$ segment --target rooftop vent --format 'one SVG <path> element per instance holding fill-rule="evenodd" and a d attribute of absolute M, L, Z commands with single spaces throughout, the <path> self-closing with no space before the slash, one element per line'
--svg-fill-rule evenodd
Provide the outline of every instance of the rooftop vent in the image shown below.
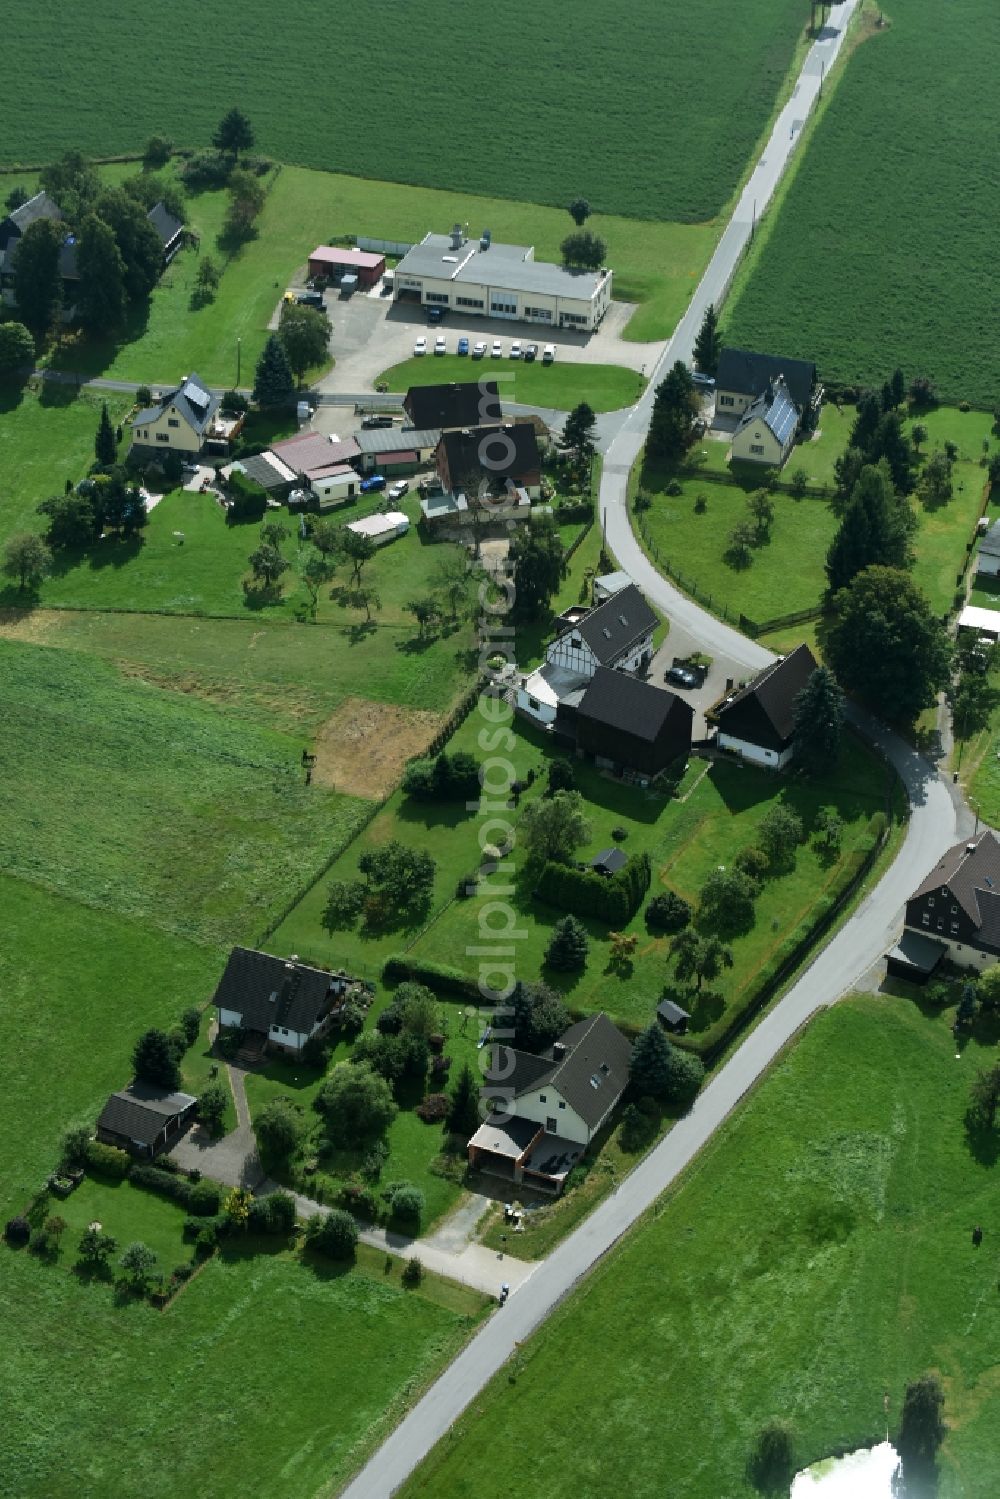
<path fill-rule="evenodd" d="M 552 1051 L 553 1055 L 553 1060 L 558 1061 L 563 1060 L 567 1053 L 567 1049 L 566 1044 L 560 1041 L 556 1041 L 553 1045 Z"/>
<path fill-rule="evenodd" d="M 604 626 L 603 631 L 603 635 L 609 640 L 612 638 L 610 629 Z"/>
<path fill-rule="evenodd" d="M 452 226 L 451 233 L 451 248 L 458 250 L 461 246 L 463 237 L 461 224 L 457 222 Z"/>
<path fill-rule="evenodd" d="M 488 228 L 483 230 L 480 241 L 480 250 L 485 252 L 485 251 L 489 250 L 491 243 L 491 232 Z"/>
<path fill-rule="evenodd" d="M 620 613 L 618 617 L 620 623 L 627 628 L 628 622 L 627 617 Z"/>

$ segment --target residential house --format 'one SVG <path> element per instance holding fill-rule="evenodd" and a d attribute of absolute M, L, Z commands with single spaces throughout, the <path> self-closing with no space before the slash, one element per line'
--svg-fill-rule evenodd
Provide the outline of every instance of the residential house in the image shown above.
<path fill-rule="evenodd" d="M 800 421 L 800 412 L 792 399 L 783 377 L 779 375 L 771 382 L 766 391 L 745 410 L 733 437 L 730 449 L 730 459 L 772 467 L 778 469 L 782 467 L 794 445 Z"/>
<path fill-rule="evenodd" d="M 445 492 L 502 496 L 511 486 L 524 490 L 531 500 L 540 498 L 542 459 L 535 431 L 530 423 L 507 423 L 502 425 L 480 425 L 460 430 L 442 432 L 435 451 L 435 466 Z"/>
<path fill-rule="evenodd" d="M 496 1070 L 503 1073 L 502 1084 L 487 1083 L 481 1094 L 494 1110 L 468 1142 L 469 1166 L 519 1185 L 555 1195 L 561 1191 L 567 1176 L 613 1111 L 628 1084 L 632 1045 L 602 1012 L 575 1023 L 541 1056 L 497 1045 Z"/>
<path fill-rule="evenodd" d="M 360 493 L 360 480 L 355 465 L 361 451 L 353 438 L 343 441 L 333 436 L 308 431 L 272 444 L 270 449 L 254 458 L 240 460 L 243 470 L 277 498 L 290 497 L 296 489 L 302 490 L 306 499 L 314 499 L 322 511 L 348 502 Z"/>
<path fill-rule="evenodd" d="M 992 830 L 985 830 L 971 841 L 956 844 L 940 859 L 906 904 L 902 939 L 889 955 L 890 972 L 922 980 L 945 958 L 960 967 L 982 969 L 993 965 L 1000 956 L 1000 840 Z"/>
<path fill-rule="evenodd" d="M 40 191 L 18 208 L 11 211 L 0 223 L 0 299 L 5 306 L 17 307 L 16 286 L 15 253 L 20 240 L 31 224 L 43 218 L 62 223 L 63 215 L 56 201 L 44 191 Z M 69 321 L 73 314 L 79 275 L 77 267 L 75 237 L 67 232 L 60 254 L 59 270 L 63 285 L 62 320 Z"/>
<path fill-rule="evenodd" d="M 311 279 L 323 279 L 339 283 L 345 275 L 355 275 L 359 288 L 369 288 L 378 284 L 385 273 L 385 254 L 372 253 L 349 247 L 345 248 L 323 245 L 317 247 L 310 255 L 308 261 L 308 274 Z"/>
<path fill-rule="evenodd" d="M 690 755 L 694 709 L 674 692 L 599 665 L 575 710 L 577 752 L 592 758 L 597 766 L 619 774 L 636 774 L 651 778 Z"/>
<path fill-rule="evenodd" d="M 810 425 L 822 399 L 822 388 L 817 382 L 816 366 L 811 362 L 726 347 L 721 351 L 715 379 L 716 416 L 741 417 L 747 409 L 765 395 L 780 376 L 805 425 Z"/>
<path fill-rule="evenodd" d="M 394 299 L 451 309 L 465 317 L 478 316 L 535 323 L 547 328 L 567 328 L 589 333 L 598 327 L 611 302 L 613 273 L 607 267 L 596 271 L 535 261 L 533 247 L 494 242 L 488 229 L 477 239 L 469 240 L 460 224 L 455 224 L 450 235 L 430 233 L 406 252 L 394 271 Z"/>
<path fill-rule="evenodd" d="M 404 398 L 403 410 L 410 427 L 416 429 L 436 429 L 440 432 L 473 428 L 486 424 L 496 424 L 501 422 L 501 405 L 496 381 L 483 380 L 466 382 L 411 387 Z"/>
<path fill-rule="evenodd" d="M 147 213 L 147 218 L 159 236 L 163 250 L 163 261 L 165 267 L 183 246 L 184 223 L 169 212 L 161 200 Z"/>
<path fill-rule="evenodd" d="M 512 701 L 518 711 L 543 728 L 553 729 L 560 708 L 575 710 L 599 667 L 634 673 L 647 667 L 653 653 L 652 637 L 659 620 L 638 589 L 632 582 L 592 610 L 580 610 L 576 623 L 569 623 L 546 648 L 546 658 L 541 667 L 519 679 Z"/>
<path fill-rule="evenodd" d="M 359 985 L 344 973 L 336 974 L 300 963 L 295 956 L 287 960 L 259 951 L 236 946 L 231 953 L 212 1002 L 218 1007 L 220 1026 L 244 1031 L 250 1044 L 261 1050 L 265 1045 L 298 1056 L 311 1037 L 322 1035 Z"/>
<path fill-rule="evenodd" d="M 229 437 L 239 428 L 237 419 L 227 422 L 219 416 L 220 397 L 212 393 L 196 374 L 191 374 L 149 407 L 138 411 L 130 420 L 132 439 L 130 455 L 158 457 L 165 451 L 173 451 L 188 459 L 198 456 L 210 445 L 219 450 L 226 450 Z"/>
<path fill-rule="evenodd" d="M 976 573 L 994 576 L 1000 575 L 1000 520 L 996 520 L 989 528 L 981 540 L 976 560 Z"/>
<path fill-rule="evenodd" d="M 706 713 L 706 720 L 717 727 L 717 747 L 758 765 L 779 769 L 788 764 L 794 752 L 794 701 L 816 669 L 817 663 L 807 645 L 803 644 L 787 656 L 779 658 L 745 685 L 733 691 Z"/>
<path fill-rule="evenodd" d="M 137 1156 L 150 1158 L 176 1142 L 193 1115 L 197 1102 L 196 1097 L 183 1092 L 170 1090 L 136 1079 L 126 1088 L 110 1095 L 97 1122 L 97 1137 L 100 1142 L 124 1149 Z"/>

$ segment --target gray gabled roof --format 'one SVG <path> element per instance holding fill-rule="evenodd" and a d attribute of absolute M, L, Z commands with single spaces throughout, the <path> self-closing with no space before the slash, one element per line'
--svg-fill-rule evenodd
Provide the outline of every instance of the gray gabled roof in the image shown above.
<path fill-rule="evenodd" d="M 583 620 L 563 633 L 577 633 L 583 638 L 601 666 L 611 666 L 624 657 L 637 642 L 654 631 L 658 623 L 657 617 L 637 587 L 631 583 L 590 612 Z"/>
<path fill-rule="evenodd" d="M 7 216 L 7 220 L 16 226 L 22 235 L 31 224 L 40 219 L 45 218 L 60 222 L 63 216 L 58 204 L 44 191 L 40 191 L 19 207 L 11 211 Z"/>
<path fill-rule="evenodd" d="M 168 408 L 174 407 L 179 414 L 198 435 L 203 437 L 220 405 L 221 397 L 212 393 L 200 378 L 194 373 L 185 377 L 177 387 L 164 395 L 157 405 L 141 410 L 131 420 L 130 425 L 135 428 L 157 420 Z"/>
<path fill-rule="evenodd" d="M 979 549 L 981 554 L 996 556 L 1000 556 L 1000 520 L 996 520 L 982 538 Z"/>
<path fill-rule="evenodd" d="M 240 1014 L 245 1028 L 266 1033 L 273 1024 L 301 1034 L 309 1033 L 332 1005 L 331 985 L 339 992 L 343 979 L 293 960 L 287 960 L 256 950 L 237 947 L 232 950 L 212 1002 L 220 1008 Z"/>
<path fill-rule="evenodd" d="M 144 1144 L 153 1144 L 167 1123 L 189 1110 L 196 1102 L 195 1096 L 182 1092 L 168 1091 L 137 1079 L 126 1088 L 110 1096 L 98 1120 L 98 1127 Z"/>
<path fill-rule="evenodd" d="M 541 1055 L 513 1050 L 514 1068 L 502 1080 L 515 1099 L 543 1085 L 550 1085 L 590 1127 L 596 1127 L 627 1086 L 632 1045 L 604 1013 L 597 1013 L 571 1026 L 553 1047 Z M 564 1055 L 555 1055 L 559 1048 L 564 1048 Z"/>
<path fill-rule="evenodd" d="M 442 434 L 438 428 L 423 429 L 401 428 L 361 429 L 354 437 L 358 451 L 362 454 L 401 452 L 412 450 L 433 450 L 437 445 Z"/>
<path fill-rule="evenodd" d="M 939 861 L 914 893 L 913 900 L 945 888 L 976 928 L 978 936 L 991 947 L 1000 947 L 1000 841 L 992 830 L 985 830 L 971 846 L 965 842 L 954 845 Z"/>
<path fill-rule="evenodd" d="M 183 222 L 170 214 L 161 200 L 147 213 L 147 218 L 156 231 L 165 249 L 173 241 L 183 228 Z"/>
<path fill-rule="evenodd" d="M 808 408 L 816 378 L 816 366 L 811 362 L 732 348 L 722 348 L 716 374 L 716 391 L 737 393 L 759 398 L 779 375 L 783 376 L 792 399 L 802 412 Z"/>

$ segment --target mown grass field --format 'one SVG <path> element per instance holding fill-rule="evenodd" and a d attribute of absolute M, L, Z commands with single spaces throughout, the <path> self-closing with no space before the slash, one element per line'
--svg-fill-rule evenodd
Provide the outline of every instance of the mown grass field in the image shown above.
<path fill-rule="evenodd" d="M 798 0 L 747 0 L 721 28 L 707 28 L 696 9 L 641 0 L 611 23 L 597 0 L 582 0 L 568 29 L 560 13 L 515 0 L 505 9 L 503 29 L 486 41 L 473 14 L 438 0 L 390 1 L 378 15 L 379 36 L 354 32 L 352 44 L 370 63 L 362 96 L 329 87 L 329 58 L 357 23 L 351 8 L 306 0 L 283 36 L 275 37 L 272 11 L 260 0 L 249 0 L 241 10 L 239 49 L 205 46 L 203 15 L 193 0 L 179 0 L 171 15 L 172 77 L 153 69 L 138 88 L 119 89 L 110 112 L 101 91 L 117 41 L 135 21 L 127 0 L 110 0 L 97 18 L 81 14 L 62 31 L 62 50 L 74 63 L 53 77 L 46 65 L 41 19 L 26 0 L 15 0 L 5 21 L 6 52 L 27 96 L 46 94 L 50 107 L 33 117 L 15 111 L 5 125 L 3 156 L 10 162 L 53 158 L 70 143 L 93 155 L 135 150 L 156 130 L 186 145 L 206 145 L 224 108 L 239 103 L 255 121 L 260 149 L 282 160 L 358 175 L 561 205 L 582 191 L 602 209 L 638 217 L 697 221 L 711 218 L 729 197 L 772 110 L 805 25 Z M 500 98 L 503 88 L 516 100 L 498 153 L 455 150 L 455 108 Z M 391 38 L 401 44 L 382 54 L 376 41 Z"/>
<path fill-rule="evenodd" d="M 949 1015 L 929 1016 L 906 1000 L 867 997 L 844 1002 L 817 1019 L 730 1123 L 721 1130 L 682 1182 L 516 1356 L 403 1491 L 408 1499 L 468 1499 L 492 1485 L 497 1453 L 519 1443 L 544 1408 L 545 1440 L 531 1443 L 531 1490 L 538 1499 L 625 1492 L 647 1499 L 667 1493 L 674 1499 L 741 1499 L 755 1494 L 743 1471 L 759 1427 L 777 1416 L 792 1423 L 798 1465 L 884 1438 L 883 1393 L 890 1393 L 888 1425 L 895 1430 L 905 1383 L 931 1368 L 943 1377 L 949 1433 L 942 1454 L 939 1499 L 976 1499 L 999 1489 L 997 1362 L 1000 1321 L 995 1258 L 997 1169 L 972 1157 L 962 1128 L 969 1084 L 977 1066 L 993 1059 L 993 1046 L 971 1042 L 956 1062 Z M 983 1223 L 987 1238 L 979 1251 L 969 1241 L 972 1224 Z M 595 1349 L 600 1351 L 600 1399 L 594 1399 Z M 587 1411 L 587 1440 L 580 1441 L 580 1410 Z"/>
<path fill-rule="evenodd" d="M 620 366 L 598 365 L 579 362 L 556 363 L 546 366 L 539 360 L 529 363 L 517 360 L 473 359 L 455 354 L 440 356 L 415 357 L 388 369 L 380 376 L 390 391 L 404 392 L 413 386 L 504 377 L 500 387 L 502 400 L 569 411 L 583 400 L 596 412 L 612 410 L 631 404 L 639 398 L 646 383 L 640 374 Z M 455 340 L 452 334 L 448 342 L 453 345 Z"/>
<path fill-rule="evenodd" d="M 730 533 L 737 523 L 746 519 L 746 496 L 760 486 L 760 474 L 742 467 L 736 484 L 717 482 L 725 467 L 726 443 L 708 438 L 692 451 L 690 464 L 678 475 L 683 493 L 672 497 L 665 492 L 675 473 L 648 466 L 638 481 L 653 503 L 638 517 L 657 554 L 679 578 L 718 610 L 760 621 L 817 606 L 826 588 L 825 559 L 839 523 L 829 501 L 811 493 L 798 501 L 786 493 L 774 494 L 775 516 L 768 540 L 755 548 L 749 567 L 734 567 L 724 559 Z M 988 414 L 941 407 L 918 418 L 929 432 L 917 465 L 946 441 L 956 442 L 960 452 L 953 471 L 954 496 L 947 505 L 929 510 L 913 495 L 917 523 L 913 576 L 939 614 L 951 608 L 959 573 L 982 506 L 986 474 L 980 463 L 984 441 L 994 446 Z M 810 483 L 833 486 L 833 464 L 847 445 L 853 410 L 824 407 L 822 436 L 815 442 L 796 448 L 782 472 L 785 483 L 799 467 L 808 472 Z M 694 509 L 700 495 L 707 501 L 704 511 Z"/>
<path fill-rule="evenodd" d="M 253 1487 L 291 1499 L 308 1499 L 345 1479 L 397 1420 L 409 1398 L 456 1350 L 481 1314 L 482 1299 L 460 1288 L 429 1281 L 415 1294 L 400 1288 L 398 1267 L 386 1275 L 382 1256 L 361 1248 L 355 1268 L 303 1264 L 284 1254 L 223 1254 L 194 1279 L 164 1314 L 135 1301 L 116 1306 L 109 1288 L 80 1282 L 63 1264 L 52 1266 L 4 1249 L 4 1337 L 0 1360 L 8 1416 L 0 1430 L 0 1454 L 6 1491 L 28 1499 L 120 1499 L 139 1493 L 152 1499 L 172 1499 L 194 1488 L 206 1499 L 233 1499 L 246 1494 L 251 1468 Z M 68 1234 L 62 1260 L 70 1262 L 78 1235 Z"/>
<path fill-rule="evenodd" d="M 808 831 L 819 805 L 836 805 L 847 825 L 841 860 L 863 841 L 871 815 L 885 806 L 885 773 L 861 745 L 850 742 L 837 773 L 821 784 L 779 781 L 767 773 L 724 762 L 709 767 L 694 761 L 680 802 L 620 785 L 583 763 L 575 764 L 577 783 L 586 800 L 593 836 L 579 857 L 588 858 L 612 844 L 612 827 L 627 829 L 626 852 L 648 851 L 654 871 L 650 895 L 669 887 L 694 904 L 707 874 L 754 840 L 754 827 L 778 797 L 800 812 Z M 458 804 L 417 802 L 396 792 L 365 832 L 366 841 L 380 843 L 395 837 L 408 846 L 428 849 L 437 862 L 436 886 L 428 915 L 374 935 L 360 929 L 327 934 L 320 921 L 329 880 L 354 878 L 359 847 L 349 848 L 279 927 L 274 939 L 283 949 L 308 954 L 316 961 L 356 964 L 369 973 L 377 972 L 390 954 L 405 949 L 412 957 L 458 967 L 476 978 L 481 899 L 454 900 L 457 882 L 478 867 L 477 820 Z M 544 952 L 560 912 L 533 899 L 528 881 L 515 875 L 512 903 L 525 936 L 518 942 L 518 976 L 543 978 L 562 990 L 570 1007 L 585 1012 L 601 1009 L 632 1023 L 646 1024 L 670 975 L 669 939 L 648 933 L 640 912 L 625 929 L 641 938 L 634 962 L 618 970 L 611 964 L 607 925 L 588 919 L 591 948 L 585 973 L 570 976 L 543 971 Z M 798 849 L 795 871 L 765 884 L 752 930 L 733 942 L 735 964 L 693 1008 L 692 1031 L 697 1035 L 721 1017 L 727 1000 L 741 992 L 790 933 L 806 920 L 819 894 L 836 880 L 840 862 L 824 863 L 810 843 Z M 550 740 L 517 723 L 511 760 L 521 781 L 534 769 L 537 781 L 521 798 L 520 807 L 544 792 L 547 761 L 559 752 Z M 454 737 L 451 746 L 484 757 L 477 738 L 484 722 L 473 712 Z"/>
<path fill-rule="evenodd" d="M 741 347 L 774 349 L 815 360 L 823 378 L 880 383 L 897 363 L 909 375 L 927 373 L 945 397 L 992 408 L 1000 388 L 1000 356 L 993 333 L 995 234 L 983 204 L 1000 186 L 996 141 L 1000 118 L 992 61 L 1000 44 L 1000 13 L 991 0 L 966 0 L 944 7 L 932 0 L 912 0 L 887 8 L 889 26 L 864 42 L 852 56 L 780 207 L 726 313 L 726 338 Z M 818 247 L 828 248 L 817 277 Z"/>
<path fill-rule="evenodd" d="M 6 872 L 97 909 L 129 916 L 141 924 L 215 944 L 247 939 L 302 887 L 332 849 L 357 823 L 365 803 L 303 782 L 299 740 L 228 718 L 222 710 L 140 682 L 126 682 L 112 666 L 72 653 L 7 641 L 0 643 L 0 679 L 5 719 L 0 861 Z M 191 1000 L 177 997 L 178 1009 Z"/>

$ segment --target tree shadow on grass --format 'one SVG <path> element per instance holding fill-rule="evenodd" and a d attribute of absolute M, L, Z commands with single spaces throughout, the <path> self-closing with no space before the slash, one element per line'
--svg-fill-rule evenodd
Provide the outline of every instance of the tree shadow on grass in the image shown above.
<path fill-rule="evenodd" d="M 323 1281 L 333 1281 L 338 1280 L 349 1274 L 355 1267 L 356 1259 L 353 1255 L 349 1260 L 333 1260 L 305 1245 L 301 1253 L 301 1263 L 314 1273 L 317 1279 Z"/>
<path fill-rule="evenodd" d="M 140 554 L 145 543 L 141 534 L 127 538 L 108 536 L 85 554 L 91 571 L 100 571 L 110 567 L 118 569 L 132 561 Z"/>
<path fill-rule="evenodd" d="M 46 408 L 66 408 L 74 404 L 80 395 L 80 385 L 74 381 L 60 381 L 47 379 L 42 382 L 39 392 L 39 405 Z"/>
<path fill-rule="evenodd" d="M 725 997 L 717 991 L 706 991 L 686 996 L 690 1009 L 689 1030 L 696 1033 L 707 1030 L 722 1017 L 726 1008 Z M 683 1004 L 683 999 L 675 1001 Z"/>
<path fill-rule="evenodd" d="M 0 415 L 16 410 L 24 401 L 26 386 L 24 382 L 5 379 L 0 381 Z"/>
<path fill-rule="evenodd" d="M 967 1112 L 964 1123 L 967 1146 L 974 1160 L 980 1165 L 988 1167 L 994 1166 L 1000 1156 L 1000 1133 L 995 1126 L 988 1125 Z"/>
<path fill-rule="evenodd" d="M 38 587 L 30 584 L 23 589 L 15 582 L 0 587 L 0 610 L 10 611 L 10 618 L 5 622 L 16 624 L 21 617 L 27 618 L 40 604 L 40 595 Z"/>

